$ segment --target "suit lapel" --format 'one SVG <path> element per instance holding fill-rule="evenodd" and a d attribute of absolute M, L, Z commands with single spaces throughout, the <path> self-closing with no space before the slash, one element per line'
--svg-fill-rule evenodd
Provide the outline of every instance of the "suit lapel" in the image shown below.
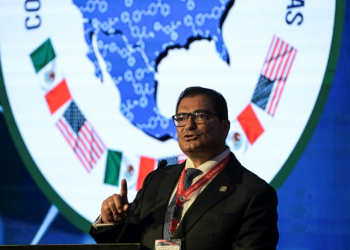
<path fill-rule="evenodd" d="M 159 186 L 159 191 L 157 195 L 156 200 L 163 200 L 162 204 L 160 205 L 164 208 L 161 209 L 161 213 L 157 213 L 157 220 L 161 226 L 157 228 L 157 239 L 162 239 L 163 235 L 163 231 L 164 219 L 170 197 L 177 183 L 181 173 L 185 165 L 185 162 L 177 166 L 167 169 L 165 169 L 165 173 L 161 178 Z"/>
<path fill-rule="evenodd" d="M 233 154 L 231 154 L 231 160 L 227 165 L 208 185 L 196 199 L 187 211 L 179 225 L 173 237 L 175 239 L 180 239 L 184 237 L 184 236 L 204 214 L 207 211 L 221 200 L 235 191 L 234 183 L 239 183 L 241 180 L 241 172 L 239 166 L 241 166 Z M 226 191 L 220 191 L 220 187 L 227 187 Z"/>

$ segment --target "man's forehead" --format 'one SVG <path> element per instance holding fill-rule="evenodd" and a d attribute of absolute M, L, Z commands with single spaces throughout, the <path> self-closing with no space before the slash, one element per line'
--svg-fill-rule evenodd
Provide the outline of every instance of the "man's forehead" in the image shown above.
<path fill-rule="evenodd" d="M 181 100 L 178 107 L 178 111 L 182 109 L 191 109 L 191 111 L 195 111 L 198 110 L 203 109 L 207 110 L 212 111 L 213 107 L 211 99 L 208 96 L 204 95 L 194 95 L 196 96 L 191 96 L 185 97 Z"/>

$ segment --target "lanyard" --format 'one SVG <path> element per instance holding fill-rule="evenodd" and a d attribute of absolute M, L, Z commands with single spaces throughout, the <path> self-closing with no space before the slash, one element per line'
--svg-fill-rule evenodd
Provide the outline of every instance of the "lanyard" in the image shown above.
<path fill-rule="evenodd" d="M 170 222 L 170 231 L 174 234 L 179 222 L 181 219 L 183 208 L 183 204 L 187 201 L 188 201 L 190 196 L 196 192 L 197 190 L 201 188 L 206 184 L 222 170 L 227 164 L 230 158 L 230 154 L 229 153 L 226 157 L 211 169 L 202 177 L 195 183 L 190 186 L 185 192 L 184 190 L 184 186 L 183 182 L 185 177 L 185 167 L 183 170 L 181 174 L 180 179 L 177 186 L 176 197 L 175 209 L 174 212 L 173 217 Z"/>

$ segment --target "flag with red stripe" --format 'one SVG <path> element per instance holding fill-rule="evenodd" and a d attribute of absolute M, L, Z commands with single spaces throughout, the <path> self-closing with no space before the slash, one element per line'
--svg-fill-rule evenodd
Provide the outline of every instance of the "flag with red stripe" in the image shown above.
<path fill-rule="evenodd" d="M 140 157 L 140 158 L 137 185 L 136 189 L 137 191 L 141 189 L 143 184 L 144 180 L 149 173 L 155 169 L 156 164 L 157 160 L 154 158 L 147 157 L 143 156 Z"/>
<path fill-rule="evenodd" d="M 45 94 L 45 98 L 49 107 L 50 113 L 53 114 L 67 102 L 72 98 L 65 79 L 63 79 L 60 83 L 47 93 Z"/>
<path fill-rule="evenodd" d="M 182 163 L 183 162 L 187 159 L 187 156 L 184 154 L 179 154 L 178 157 L 178 164 Z"/>
<path fill-rule="evenodd" d="M 276 111 L 284 89 L 286 82 L 295 58 L 297 51 L 295 48 L 281 39 L 275 36 L 273 36 L 272 40 L 270 45 L 264 62 L 261 70 L 259 79 L 254 92 L 251 102 L 255 104 L 262 109 L 272 116 L 274 116 Z"/>
<path fill-rule="evenodd" d="M 73 100 L 63 115 L 58 121 L 56 125 L 68 143 L 71 147 L 82 164 L 88 173 L 93 167 L 97 162 L 103 153 L 105 151 L 106 147 L 88 120 L 87 121 Z"/>
<path fill-rule="evenodd" d="M 248 140 L 251 145 L 259 138 L 264 131 L 264 129 L 261 124 L 256 114 L 253 109 L 253 108 L 251 104 L 250 104 L 238 115 L 237 119 L 241 126 Z"/>
<path fill-rule="evenodd" d="M 167 162 L 167 166 L 172 165 L 179 164 L 183 162 L 187 159 L 187 156 L 185 154 L 181 153 L 181 154 L 173 156 L 165 157 L 158 159 L 158 163 L 163 160 L 166 160 Z"/>

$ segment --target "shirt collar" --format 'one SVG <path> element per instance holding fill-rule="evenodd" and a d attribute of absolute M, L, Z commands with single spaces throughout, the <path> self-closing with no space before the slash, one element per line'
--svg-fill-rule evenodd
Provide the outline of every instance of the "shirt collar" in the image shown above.
<path fill-rule="evenodd" d="M 201 170 L 204 173 L 206 173 L 212 168 L 226 157 L 230 152 L 230 148 L 228 146 L 225 151 L 217 156 L 199 166 L 197 169 Z M 191 159 L 187 157 L 185 169 L 190 168 L 195 168 L 195 167 Z"/>

